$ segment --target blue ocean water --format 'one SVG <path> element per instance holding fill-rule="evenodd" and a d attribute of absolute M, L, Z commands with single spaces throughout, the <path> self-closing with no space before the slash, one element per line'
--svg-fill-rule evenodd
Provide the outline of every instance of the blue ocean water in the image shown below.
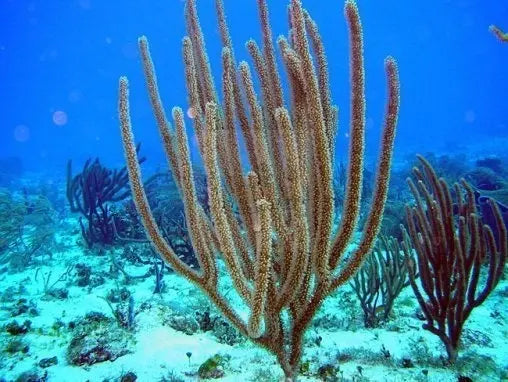
<path fill-rule="evenodd" d="M 183 2 L 175 0 L 153 1 L 149 5 L 138 2 L 61 1 L 49 2 L 3 0 L 0 18 L 2 28 L 1 45 L 2 81 L 1 126 L 2 156 L 22 156 L 25 167 L 58 169 L 69 157 L 78 160 L 98 155 L 109 161 L 118 163 L 122 160 L 116 108 L 117 84 L 119 75 L 128 75 L 132 84 L 133 123 L 146 151 L 155 160 L 160 160 L 162 154 L 145 92 L 136 44 L 139 35 L 147 35 L 152 48 L 163 99 L 168 108 L 174 105 L 186 106 L 186 95 L 181 56 L 181 39 L 184 34 Z M 364 28 L 369 140 L 376 149 L 384 105 L 385 83 L 382 64 L 385 56 L 392 55 L 399 62 L 402 100 L 397 150 L 439 150 L 443 152 L 465 145 L 506 137 L 508 130 L 504 98 L 508 75 L 505 67 L 508 51 L 488 30 L 490 24 L 501 26 L 508 16 L 508 5 L 502 1 L 481 2 L 459 1 L 359 3 Z M 347 32 L 341 1 L 329 0 L 305 4 L 318 23 L 330 62 L 332 98 L 340 108 L 340 130 L 343 134 L 349 123 L 349 100 Z M 248 55 L 242 44 L 251 37 L 259 39 L 260 33 L 255 2 L 225 2 L 238 59 L 246 59 Z M 201 1 L 199 8 L 215 78 L 220 75 L 220 43 L 212 1 Z M 286 2 L 274 2 L 270 8 L 274 37 L 287 31 Z M 17 126 L 24 126 L 30 137 L 19 143 L 14 136 Z M 68 116 L 64 126 L 55 125 L 53 116 L 59 110 Z"/>
<path fill-rule="evenodd" d="M 72 195 L 67 164 L 72 159 L 73 175 L 84 172 L 87 159 L 99 158 L 101 167 L 120 170 L 125 166 L 118 112 L 118 82 L 121 75 L 129 78 L 132 127 L 145 160 L 143 176 L 167 171 L 166 159 L 148 97 L 137 42 L 140 35 L 148 38 L 158 80 L 160 95 L 169 116 L 173 105 L 184 108 L 192 160 L 199 169 L 202 164 L 190 116 L 182 56 L 182 39 L 186 34 L 183 0 L 122 1 L 76 0 L 0 0 L 0 217 L 20 216 L 19 221 L 0 222 L 0 279 L 3 291 L 0 315 L 0 380 L 83 381 L 121 380 L 130 371 L 139 380 L 198 380 L 200 367 L 219 353 L 217 378 L 230 381 L 277 380 L 283 376 L 275 361 L 233 332 L 218 334 L 213 322 L 228 323 L 196 289 L 170 271 L 166 271 L 165 292 L 153 294 L 163 264 L 147 242 L 125 180 L 115 195 L 126 192 L 119 200 L 102 200 L 114 227 L 99 237 L 89 233 L 96 219 L 71 203 L 83 195 Z M 357 0 L 363 28 L 366 95 L 366 180 L 372 183 L 385 110 L 387 87 L 383 63 L 388 54 L 397 60 L 400 79 L 400 108 L 393 160 L 394 177 L 386 213 L 394 216 L 397 232 L 381 230 L 388 235 L 401 235 L 397 225 L 404 220 L 404 204 L 414 202 L 405 182 L 418 153 L 426 156 L 450 185 L 464 177 L 476 187 L 479 219 L 492 229 L 495 243 L 502 243 L 507 231 L 498 230 L 486 198 L 491 196 L 500 210 L 501 220 L 508 221 L 508 68 L 508 43 L 501 41 L 489 28 L 492 24 L 508 32 L 508 1 L 453 0 L 422 2 Z M 305 340 L 310 349 L 299 368 L 303 380 L 441 381 L 468 378 L 488 381 L 508 379 L 506 282 L 503 278 L 464 334 L 461 350 L 473 349 L 457 367 L 445 363 L 446 352 L 438 338 L 422 330 L 422 313 L 410 287 L 405 288 L 395 307 L 397 313 L 375 330 L 363 324 L 362 309 L 349 285 L 327 302 Z M 335 146 L 336 172 L 339 163 L 347 163 L 348 155 L 351 98 L 348 30 L 342 0 L 303 1 L 303 5 L 318 25 L 326 51 L 333 103 L 339 107 L 339 123 Z M 261 41 L 257 4 L 255 0 L 223 0 L 237 60 L 252 62 L 244 44 L 250 38 Z M 125 337 L 114 357 L 74 362 L 68 345 L 77 339 L 76 326 L 86 333 L 90 322 L 119 330 L 110 336 Z M 184 220 L 183 207 L 161 191 L 169 180 L 154 181 L 153 204 L 174 214 L 160 217 L 158 223 L 175 229 L 170 244 L 180 258 L 190 259 L 198 267 Z M 221 54 L 222 45 L 213 0 L 196 0 L 213 76 L 218 84 L 222 76 Z M 268 0 L 273 37 L 288 34 L 287 1 Z M 362 210 L 354 243 L 359 241 L 368 211 Z M 343 201 L 343 184 L 337 186 L 335 200 Z M 114 322 L 104 323 L 91 313 L 107 315 Z M 41 366 L 40 361 L 58 357 L 58 363 Z M 477 353 L 485 368 L 471 364 Z M 483 281 L 490 268 L 485 263 L 480 273 Z M 177 253 L 183 241 L 187 245 L 185 254 Z M 18 375 L 33 369 L 32 379 Z M 330 374 L 322 367 L 331 364 L 334 372 Z M 207 179 L 201 185 L 206 200 Z M 127 321 L 127 328 L 115 323 Z M 371 196 L 372 187 L 363 191 Z M 135 258 L 141 252 L 144 261 Z"/>

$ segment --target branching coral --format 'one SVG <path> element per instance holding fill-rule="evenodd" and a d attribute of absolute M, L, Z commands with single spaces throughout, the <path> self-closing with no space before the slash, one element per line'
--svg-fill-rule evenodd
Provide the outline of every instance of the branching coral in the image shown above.
<path fill-rule="evenodd" d="M 93 161 L 90 157 L 85 163 L 81 172 L 75 175 L 72 174 L 72 160 L 67 161 L 67 185 L 66 194 L 72 212 L 77 212 L 82 215 L 79 220 L 83 237 L 89 248 L 95 243 L 103 245 L 112 244 L 115 238 L 115 223 L 111 208 L 112 204 L 123 200 L 129 196 L 128 175 L 125 167 L 119 170 L 115 169 L 110 169 L 102 165 L 98 157 Z M 146 158 L 139 158 L 140 163 L 144 162 Z M 140 143 L 135 149 L 139 153 Z M 86 223 L 82 222 L 82 217 L 86 218 Z"/>
<path fill-rule="evenodd" d="M 24 222 L 24 218 L 27 212 L 25 203 L 15 200 L 10 192 L 6 189 L 0 188 L 0 252 L 2 252 L 13 245 L 21 239 Z"/>
<path fill-rule="evenodd" d="M 360 302 L 364 315 L 364 323 L 365 327 L 376 327 L 380 322 L 388 320 L 393 308 L 395 300 L 403 289 L 410 284 L 407 280 L 407 268 L 405 259 L 396 238 L 380 235 L 380 236 L 372 252 L 367 258 L 363 266 L 356 274 L 350 283 Z"/>
<path fill-rule="evenodd" d="M 0 188 L 0 263 L 9 262 L 11 268 L 16 270 L 23 269 L 30 263 L 35 255 L 44 254 L 48 254 L 51 258 L 51 246 L 53 243 L 55 228 L 54 211 L 48 199 L 39 194 L 36 198 L 29 198 L 27 194 L 24 195 L 24 199 L 17 200 L 8 190 Z"/>
<path fill-rule="evenodd" d="M 342 259 L 357 227 L 361 199 L 365 125 L 364 77 L 362 28 L 356 3 L 346 0 L 345 12 L 350 34 L 351 100 L 350 155 L 346 193 L 341 223 L 337 232 L 333 232 L 334 207 L 332 177 L 337 111 L 331 100 L 326 56 L 317 26 L 298 0 L 292 0 L 289 9 L 290 30 L 287 37 L 278 37 L 277 42 L 290 86 L 283 87 L 270 27 L 266 1 L 258 0 L 263 47 L 251 40 L 246 44 L 258 76 L 261 92 L 256 92 L 250 65 L 245 61 L 237 65 L 221 0 L 216 1 L 220 35 L 222 39 L 222 101 L 215 87 L 194 0 L 186 3 L 187 35 L 183 40 L 183 55 L 189 103 L 199 150 L 203 158 L 207 175 L 210 216 L 206 214 L 197 199 L 183 112 L 180 108 L 173 108 L 174 130 L 167 118 L 159 94 L 157 81 L 146 37 L 138 40 L 149 95 L 172 173 L 183 197 L 188 230 L 200 267 L 195 270 L 183 263 L 164 240 L 151 212 L 143 186 L 131 125 L 129 108 L 128 81 L 122 76 L 119 86 L 119 111 L 122 136 L 134 200 L 152 244 L 172 268 L 202 289 L 230 322 L 251 339 L 275 354 L 287 378 L 296 378 L 302 353 L 304 332 L 324 299 L 338 287 L 348 281 L 360 266 L 372 247 L 379 228 L 386 197 L 399 103 L 399 85 L 396 63 L 390 56 L 385 62 L 388 85 L 388 98 L 379 163 L 372 203 L 361 241 L 348 260 Z M 217 254 L 222 258 L 235 289 L 251 312 L 245 321 L 219 289 Z M 246 175 L 241 164 L 237 126 L 245 144 L 250 170 Z M 288 87 L 290 106 L 286 105 L 283 91 Z"/>
<path fill-rule="evenodd" d="M 409 232 L 404 231 L 404 249 L 408 263 L 408 268 L 411 284 L 426 320 L 423 328 L 438 336 L 445 345 L 449 361 L 455 363 L 459 350 L 459 343 L 463 327 L 473 309 L 482 304 L 495 287 L 501 278 L 508 253 L 507 229 L 495 200 L 489 201 L 496 224 L 495 228 L 483 223 L 477 209 L 474 193 L 470 185 L 464 180 L 454 186 L 455 201 L 446 182 L 438 178 L 429 162 L 420 156 L 421 170 L 415 167 L 413 172 L 416 183 L 408 178 L 408 182 L 415 199 L 415 206 L 406 206 L 406 218 Z M 482 263 L 487 263 L 486 277 L 480 289 L 480 276 Z M 416 267 L 419 271 L 421 286 L 416 281 Z M 492 229 L 497 229 L 498 242 L 497 244 Z M 417 254 L 414 260 L 412 245 Z"/>

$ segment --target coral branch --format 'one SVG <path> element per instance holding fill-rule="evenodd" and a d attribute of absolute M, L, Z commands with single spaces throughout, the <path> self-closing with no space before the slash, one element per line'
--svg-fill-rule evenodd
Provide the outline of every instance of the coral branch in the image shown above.
<path fill-rule="evenodd" d="M 495 25 L 491 25 L 490 27 L 489 25 L 489 30 L 502 42 L 508 42 L 508 33 L 503 32 L 500 28 Z"/>
<path fill-rule="evenodd" d="M 127 78 L 120 78 L 119 112 L 122 136 L 134 200 L 150 240 L 168 264 L 203 290 L 231 322 L 243 333 L 275 355 L 289 381 L 298 375 L 305 330 L 323 301 L 334 289 L 351 278 L 374 245 L 385 203 L 399 102 L 399 86 L 396 62 L 389 57 L 385 64 L 388 81 L 388 100 L 374 200 L 360 246 L 348 263 L 342 266 L 338 277 L 334 273 L 355 232 L 361 198 L 365 126 L 364 75 L 362 29 L 357 7 L 353 0 L 346 1 L 345 12 L 350 31 L 352 98 L 351 143 L 347 194 L 340 232 L 333 232 L 334 202 L 332 174 L 337 113 L 330 94 L 328 62 L 317 26 L 298 0 L 290 1 L 290 37 L 280 37 L 274 45 L 266 0 L 257 0 L 263 40 L 261 49 L 253 40 L 246 44 L 253 61 L 254 74 L 246 61 L 237 65 L 222 0 L 217 0 L 216 9 L 222 44 L 222 101 L 217 93 L 194 0 L 188 0 L 186 5 L 187 35 L 183 40 L 183 56 L 188 96 L 198 147 L 206 169 L 210 215 L 206 215 L 197 200 L 182 109 L 173 108 L 174 129 L 166 119 L 146 38 L 140 38 L 139 44 L 149 95 L 171 169 L 184 201 L 188 229 L 200 266 L 199 272 L 189 267 L 179 259 L 163 239 L 147 202 L 135 149 L 129 114 Z M 250 310 L 249 318 L 244 321 L 218 288 L 218 263 L 222 260 L 237 293 Z M 241 132 L 249 168 L 248 173 L 242 168 L 237 126 Z M 279 47 L 287 76 L 277 66 L 275 46 Z M 288 77 L 288 86 L 283 86 L 280 79 Z M 291 99 L 291 108 L 285 105 L 285 99 Z"/>

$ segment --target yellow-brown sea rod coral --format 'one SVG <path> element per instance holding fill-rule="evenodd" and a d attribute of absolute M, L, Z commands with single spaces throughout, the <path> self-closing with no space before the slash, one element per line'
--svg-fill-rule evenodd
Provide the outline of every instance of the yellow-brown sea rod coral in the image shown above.
<path fill-rule="evenodd" d="M 501 42 L 508 42 L 508 33 L 503 32 L 500 28 L 495 25 L 491 25 L 490 24 L 489 29 Z"/>
<path fill-rule="evenodd" d="M 399 105 L 399 83 L 396 63 L 390 56 L 384 61 L 388 83 L 388 97 L 373 201 L 360 243 L 346 262 L 342 257 L 356 230 L 360 208 L 365 132 L 365 98 L 362 27 L 356 3 L 351 0 L 345 2 L 345 15 L 349 29 L 351 97 L 350 148 L 347 189 L 341 223 L 337 230 L 333 230 L 334 200 L 332 172 L 338 112 L 332 101 L 329 85 L 329 66 L 317 25 L 298 0 L 290 0 L 289 33 L 273 42 L 266 0 L 257 0 L 263 39 L 261 47 L 251 39 L 246 45 L 259 81 L 254 80 L 251 66 L 245 61 L 237 63 L 221 0 L 215 1 L 223 47 L 222 53 L 221 100 L 215 85 L 194 0 L 187 0 L 186 7 L 187 35 L 183 40 L 183 56 L 189 106 L 192 110 L 194 130 L 207 175 L 210 214 L 206 214 L 197 199 L 182 108 L 174 108 L 172 113 L 174 128 L 169 121 L 159 95 L 158 85 L 147 39 L 141 36 L 139 46 L 150 100 L 170 167 L 183 199 L 188 230 L 200 267 L 195 270 L 182 262 L 161 235 L 147 201 L 137 157 L 130 118 L 128 79 L 121 77 L 119 89 L 119 111 L 121 132 L 134 200 L 147 234 L 156 250 L 171 267 L 204 291 L 227 319 L 245 335 L 275 355 L 288 381 L 296 381 L 303 349 L 303 334 L 325 298 L 354 275 L 371 249 L 379 229 L 386 198 Z M 242 319 L 218 286 L 219 272 L 218 261 L 223 261 L 236 292 L 250 310 L 248 319 Z M 250 171 L 242 169 L 239 143 L 244 142 Z M 276 45 L 285 68 L 277 67 Z M 288 86 L 282 86 L 282 78 L 288 78 Z M 259 93 L 254 83 L 261 85 Z"/>

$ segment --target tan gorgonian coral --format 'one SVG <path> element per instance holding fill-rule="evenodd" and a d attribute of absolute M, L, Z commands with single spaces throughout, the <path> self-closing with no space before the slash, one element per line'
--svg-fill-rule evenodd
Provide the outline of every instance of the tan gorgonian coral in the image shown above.
<path fill-rule="evenodd" d="M 386 198 L 399 101 L 399 84 L 396 63 L 390 56 L 385 61 L 388 84 L 388 98 L 373 202 L 361 241 L 348 260 L 343 260 L 343 256 L 352 239 L 358 220 L 361 197 L 365 126 L 364 75 L 362 29 L 355 1 L 345 1 L 345 15 L 350 31 L 351 102 L 350 153 L 347 191 L 340 227 L 335 231 L 332 224 L 334 218 L 332 179 L 335 134 L 337 129 L 337 109 L 331 102 L 327 59 L 317 26 L 298 0 L 290 0 L 289 34 L 276 40 L 287 75 L 289 93 L 285 99 L 265 0 L 258 0 L 263 43 L 261 48 L 252 40 L 246 44 L 256 70 L 261 92 L 256 91 L 250 65 L 244 61 L 237 64 L 221 0 L 216 1 L 222 45 L 222 101 L 215 87 L 194 0 L 186 3 L 187 35 L 182 41 L 189 106 L 192 110 L 194 129 L 207 174 L 210 210 L 209 217 L 197 200 L 183 114 L 180 108 L 173 108 L 174 130 L 170 125 L 160 99 L 157 82 L 146 38 L 138 39 L 149 95 L 171 169 L 184 201 L 188 229 L 200 267 L 194 270 L 182 262 L 162 237 L 151 213 L 141 179 L 129 114 L 128 82 L 125 77 L 120 78 L 119 109 L 122 135 L 134 199 L 147 233 L 155 248 L 170 266 L 203 290 L 232 324 L 253 341 L 275 354 L 287 378 L 296 378 L 302 354 L 302 343 L 304 332 L 323 300 L 355 273 L 372 247 L 379 228 Z M 218 288 L 218 258 L 223 260 L 234 287 L 250 311 L 248 320 L 243 319 Z M 249 172 L 245 173 L 241 159 L 237 127 L 242 136 L 247 156 Z"/>
<path fill-rule="evenodd" d="M 503 32 L 500 28 L 495 25 L 490 25 L 489 28 L 490 31 L 497 37 L 499 41 L 504 42 L 508 42 L 508 33 Z"/>

